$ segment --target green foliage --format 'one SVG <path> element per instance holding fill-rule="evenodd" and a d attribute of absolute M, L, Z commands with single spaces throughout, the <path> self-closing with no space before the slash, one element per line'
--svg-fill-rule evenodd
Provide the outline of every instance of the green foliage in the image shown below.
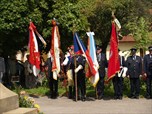
<path fill-rule="evenodd" d="M 14 90 L 13 91 L 19 94 L 20 94 L 20 91 L 24 91 L 30 95 L 33 96 L 44 96 L 49 95 L 50 91 L 48 85 L 44 86 L 36 87 L 38 88 L 26 89 L 22 88 L 16 85 Z M 86 79 L 86 91 L 87 97 L 93 97 L 95 98 L 96 96 L 95 90 L 96 92 L 96 90 L 89 81 L 90 80 Z M 110 98 L 112 98 L 114 95 L 114 90 L 112 81 L 111 81 L 107 84 L 105 84 L 105 90 L 104 88 L 105 97 Z M 124 97 L 128 97 L 130 94 L 130 83 L 129 78 L 124 78 L 123 89 L 123 95 Z M 140 97 L 143 98 L 145 96 L 146 92 L 146 83 L 141 77 L 140 81 L 141 80 L 140 84 L 141 86 Z M 59 81 L 59 85 L 58 88 L 59 86 L 58 93 L 59 91 L 59 96 L 62 95 L 66 95 L 63 93 L 66 93 L 66 89 L 63 85 L 63 81 Z M 31 100 L 27 101 L 27 97 L 23 96 L 25 97 L 20 97 L 21 102 L 20 100 L 22 106 L 28 106 L 32 104 L 30 104 Z"/>
<path fill-rule="evenodd" d="M 13 91 L 17 93 L 19 97 L 19 107 L 33 108 L 37 108 L 37 110 L 38 114 L 42 114 L 44 113 L 40 112 L 40 106 L 34 102 L 36 101 L 31 97 L 29 97 L 28 93 L 27 95 L 28 88 L 27 90 L 23 88 L 15 83 L 13 84 L 14 86 Z M 37 93 L 38 93 L 44 94 L 41 90 L 41 88 L 38 92 L 38 88 L 37 90 L 31 90 L 32 92 L 30 92 L 30 94 L 35 95 Z M 37 92 L 35 93 L 32 93 L 34 92 L 32 91 Z M 44 87 L 43 90 L 44 92 Z"/>
<path fill-rule="evenodd" d="M 148 45 L 150 45 L 152 42 L 150 38 L 149 30 L 147 22 L 143 17 L 139 18 L 135 18 L 133 22 L 128 23 L 128 27 L 127 25 L 128 28 L 131 32 L 133 36 L 137 42 L 136 47 L 141 48 L 142 48 L 146 49 Z"/>
<path fill-rule="evenodd" d="M 30 108 L 28 107 L 33 108 L 34 107 L 32 102 L 25 97 L 21 97 L 20 95 L 19 100 L 19 107 L 23 107 Z"/>
<path fill-rule="evenodd" d="M 26 89 L 24 90 L 27 92 L 33 95 L 43 96 L 47 94 L 49 90 L 49 88 L 47 87 L 37 87 L 39 88 Z"/>
<path fill-rule="evenodd" d="M 89 23 L 91 23 L 91 28 L 95 33 L 95 37 L 97 42 L 102 42 L 103 48 L 104 53 L 106 50 L 107 45 L 108 45 L 110 37 L 111 25 L 111 12 L 114 11 L 117 18 L 120 22 L 122 26 L 121 33 L 122 31 L 122 35 L 128 35 L 130 32 L 130 26 L 128 29 L 127 25 L 128 23 L 132 23 L 132 21 L 136 22 L 137 21 L 136 18 L 138 18 L 143 17 L 147 23 L 145 26 L 148 24 L 148 25 L 152 22 L 150 21 L 152 17 L 151 15 L 150 17 L 149 9 L 151 8 L 152 4 L 149 0 L 96 0 L 96 7 L 94 11 L 94 15 L 89 19 Z M 146 39 L 145 36 L 144 39 Z M 151 26 L 146 26 L 149 27 Z M 138 28 L 140 29 L 139 26 Z"/>
<path fill-rule="evenodd" d="M 0 38 L 1 42 L 0 49 L 0 55 L 6 56 L 9 55 L 15 54 L 17 50 L 22 48 L 23 46 L 27 44 L 28 38 L 28 29 L 29 21 L 30 19 L 34 21 L 35 23 L 39 23 L 43 20 L 41 18 L 42 14 L 41 13 L 34 3 L 34 1 L 28 1 L 30 2 L 23 0 L 11 0 L 7 1 L 5 0 L 1 0 L 0 3 L 0 11 L 1 9 L 0 16 Z"/>
<path fill-rule="evenodd" d="M 131 32 L 136 36 L 138 34 L 138 37 L 141 36 L 142 38 L 139 43 L 141 48 L 144 44 L 148 44 L 147 36 L 149 29 L 152 17 L 149 13 L 149 9 L 151 8 L 152 4 L 151 0 L 0 0 L 0 41 L 1 39 L 0 46 L 0 55 L 3 56 L 14 55 L 18 49 L 22 49 L 26 45 L 28 44 L 28 30 L 29 20 L 31 19 L 37 27 L 39 32 L 40 32 L 49 45 L 50 44 L 51 30 L 51 19 L 56 18 L 59 23 L 59 30 L 61 37 L 61 48 L 65 51 L 67 46 L 73 44 L 73 32 L 78 31 L 82 39 L 86 41 L 85 38 L 85 32 L 89 29 L 95 32 L 95 38 L 96 42 L 102 43 L 103 47 L 103 51 L 105 52 L 110 39 L 111 23 L 111 12 L 114 11 L 116 16 L 120 22 L 122 26 L 122 35 L 126 35 Z M 137 26 L 136 22 L 139 23 L 144 23 L 141 27 L 145 28 L 147 25 L 147 29 L 142 29 L 142 31 L 136 30 Z M 133 28 L 127 25 L 131 25 L 135 26 L 133 31 L 130 30 Z M 39 46 L 43 47 L 41 43 Z M 137 33 L 141 32 L 139 36 L 139 34 Z"/>
<path fill-rule="evenodd" d="M 22 94 L 22 96 L 20 93 L 19 98 L 19 107 L 32 108 L 37 108 L 37 110 L 38 114 L 42 114 L 44 113 L 40 112 L 40 107 L 37 103 L 36 105 L 35 102 L 33 98 L 27 96 Z"/>
<path fill-rule="evenodd" d="M 94 3 L 90 0 L 83 1 L 81 0 L 76 1 L 68 0 L 61 0 L 59 1 L 55 1 L 54 5 L 52 6 L 53 10 L 53 12 L 50 12 L 49 17 L 51 18 L 49 19 L 56 18 L 61 25 L 62 23 L 62 27 L 66 28 L 70 32 L 77 31 L 81 31 L 82 29 L 82 31 L 86 30 L 86 29 L 88 25 L 89 24 L 87 20 L 87 16 L 90 15 L 91 10 L 89 11 L 86 10 L 89 9 L 91 5 L 91 3 Z M 48 20 L 49 24 L 51 21 L 52 20 Z"/>

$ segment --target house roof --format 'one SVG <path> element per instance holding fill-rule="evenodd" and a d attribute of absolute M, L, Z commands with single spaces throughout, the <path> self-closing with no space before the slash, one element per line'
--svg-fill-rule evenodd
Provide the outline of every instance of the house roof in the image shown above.
<path fill-rule="evenodd" d="M 134 36 L 128 35 L 126 36 L 122 36 L 124 37 L 120 40 L 118 41 L 121 42 L 135 42 L 134 38 L 132 37 Z"/>
<path fill-rule="evenodd" d="M 149 12 L 151 16 L 152 14 L 152 9 L 149 9 Z"/>

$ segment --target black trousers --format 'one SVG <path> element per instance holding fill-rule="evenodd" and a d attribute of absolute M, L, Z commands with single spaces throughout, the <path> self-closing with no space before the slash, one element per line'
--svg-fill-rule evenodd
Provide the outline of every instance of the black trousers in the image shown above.
<path fill-rule="evenodd" d="M 78 72 L 77 77 L 77 88 L 78 96 L 83 99 L 84 97 L 85 99 L 86 91 L 85 78 L 85 74 L 84 73 L 80 73 L 80 75 Z M 75 97 L 75 90 L 76 92 L 75 87 L 76 87 L 75 80 L 75 76 L 74 78 L 74 89 L 73 94 Z"/>
<path fill-rule="evenodd" d="M 68 89 L 69 89 L 68 93 L 68 97 L 71 98 L 73 98 L 74 94 L 73 96 L 74 87 L 73 86 L 69 86 Z"/>
<path fill-rule="evenodd" d="M 148 75 L 146 82 L 146 86 L 147 96 L 151 96 L 152 98 L 152 75 Z"/>
<path fill-rule="evenodd" d="M 113 81 L 114 91 L 114 96 L 118 97 L 122 97 L 123 95 L 123 77 L 118 77 L 117 74 L 114 78 L 113 76 L 112 83 Z"/>
<path fill-rule="evenodd" d="M 99 77 L 99 80 L 97 84 L 97 93 L 98 97 L 103 97 L 104 95 L 104 77 Z"/>
<path fill-rule="evenodd" d="M 58 80 L 53 79 L 53 75 L 50 75 L 49 78 L 49 83 L 50 93 L 51 97 L 57 97 L 58 93 Z"/>
<path fill-rule="evenodd" d="M 130 78 L 130 91 L 131 89 L 130 93 L 131 91 L 131 96 L 139 96 L 140 90 L 140 79 L 138 78 Z"/>

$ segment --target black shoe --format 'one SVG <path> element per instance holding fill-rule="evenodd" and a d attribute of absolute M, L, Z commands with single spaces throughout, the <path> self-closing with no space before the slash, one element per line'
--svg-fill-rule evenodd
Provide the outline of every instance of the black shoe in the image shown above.
<path fill-rule="evenodd" d="M 150 99 L 152 97 L 148 95 L 147 94 L 146 99 Z"/>
<path fill-rule="evenodd" d="M 133 99 L 136 97 L 134 96 L 129 97 L 132 99 Z"/>
<path fill-rule="evenodd" d="M 128 97 L 132 99 L 134 99 L 134 95 L 129 95 Z"/>
<path fill-rule="evenodd" d="M 49 98 L 53 99 L 55 97 L 53 96 L 55 95 L 51 94 L 50 93 Z"/>
<path fill-rule="evenodd" d="M 67 98 L 71 99 L 74 97 L 70 96 Z"/>
<path fill-rule="evenodd" d="M 98 96 L 98 100 L 104 99 L 103 98 L 103 96 Z"/>
<path fill-rule="evenodd" d="M 74 101 L 76 101 L 76 97 L 74 95 L 73 100 Z M 77 97 L 77 101 L 80 100 L 80 97 Z"/>
<path fill-rule="evenodd" d="M 59 97 L 55 96 L 54 97 L 53 99 L 57 99 Z"/>
<path fill-rule="evenodd" d="M 117 100 L 118 98 L 118 96 L 114 96 L 114 99 Z"/>
<path fill-rule="evenodd" d="M 85 102 L 85 98 L 84 97 L 80 99 L 82 100 L 81 101 Z"/>
<path fill-rule="evenodd" d="M 68 96 L 69 99 L 72 99 L 73 98 L 73 94 L 69 93 Z"/>
<path fill-rule="evenodd" d="M 134 96 L 135 99 L 139 99 L 139 96 Z"/>
<path fill-rule="evenodd" d="M 57 91 L 56 93 L 55 91 L 54 94 L 53 98 L 56 99 L 57 99 L 58 95 Z"/>
<path fill-rule="evenodd" d="M 124 97 L 120 96 L 118 98 L 119 100 L 123 100 L 121 99 Z"/>

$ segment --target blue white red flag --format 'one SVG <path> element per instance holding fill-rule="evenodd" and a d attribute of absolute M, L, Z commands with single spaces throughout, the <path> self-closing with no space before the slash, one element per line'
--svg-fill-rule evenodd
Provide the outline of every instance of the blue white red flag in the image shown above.
<path fill-rule="evenodd" d="M 87 69 L 86 73 L 87 77 L 91 77 L 89 79 L 90 81 L 93 85 L 95 87 L 99 80 L 99 75 L 98 71 L 99 65 L 97 60 L 96 51 L 94 37 L 94 32 L 87 32 L 88 38 L 88 49 L 91 59 L 92 57 L 93 65 L 94 69 L 95 67 L 96 72 L 95 76 L 91 76 L 90 71 L 92 69 L 88 68 L 90 69 Z"/>
<path fill-rule="evenodd" d="M 96 72 L 95 68 L 93 66 L 93 62 L 89 54 L 87 49 L 85 47 L 83 43 L 78 36 L 76 32 L 74 35 L 74 50 L 75 54 L 84 54 L 85 57 L 87 62 L 90 69 L 91 76 L 95 76 Z"/>

